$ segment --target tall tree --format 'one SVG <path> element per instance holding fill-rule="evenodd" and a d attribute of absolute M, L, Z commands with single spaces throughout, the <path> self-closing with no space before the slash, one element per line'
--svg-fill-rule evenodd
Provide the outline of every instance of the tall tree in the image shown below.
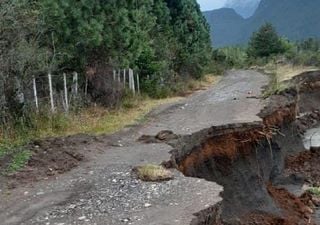
<path fill-rule="evenodd" d="M 4 113 L 13 117 L 17 116 L 20 117 L 24 112 L 23 108 L 26 98 L 25 93 L 28 92 L 28 88 L 33 75 L 45 71 L 47 67 L 46 58 L 49 54 L 46 48 L 41 47 L 39 41 L 41 37 L 41 30 L 39 30 L 38 22 L 38 6 L 36 1 L 28 0 L 0 0 L 0 86 L 0 114 Z M 6 116 L 0 115 L 2 119 Z"/>
<path fill-rule="evenodd" d="M 178 50 L 175 65 L 176 70 L 183 75 L 192 75 L 197 77 L 201 75 L 203 71 L 203 67 L 208 63 L 211 50 L 210 37 L 209 32 L 210 28 L 205 19 L 196 0 L 166 0 L 166 1 L 171 12 L 172 22 L 174 33 L 177 39 Z"/>
<path fill-rule="evenodd" d="M 253 33 L 253 34 L 250 40 L 248 48 L 248 56 L 251 57 L 257 58 L 258 57 L 267 57 L 272 55 L 284 53 L 285 51 L 285 47 L 281 39 L 274 28 L 271 23 L 267 23 L 260 27 L 260 28 L 257 32 Z"/>

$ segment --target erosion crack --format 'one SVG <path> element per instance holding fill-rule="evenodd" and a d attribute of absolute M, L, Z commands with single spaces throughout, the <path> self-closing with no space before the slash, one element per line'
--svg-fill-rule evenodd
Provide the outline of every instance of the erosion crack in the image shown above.
<path fill-rule="evenodd" d="M 316 98 L 320 92 L 320 85 L 318 85 L 320 78 L 319 73 L 302 75 L 294 80 L 295 85 L 287 90 L 271 97 L 267 106 L 259 114 L 263 122 L 242 123 L 211 127 L 192 134 L 179 138 L 172 153 L 172 161 L 176 168 L 186 176 L 202 178 L 209 181 L 216 182 L 225 188 L 221 195 L 223 199 L 221 203 L 198 214 L 198 218 L 191 223 L 208 225 L 221 224 L 312 224 L 311 211 L 301 200 L 284 189 L 279 189 L 272 184 L 284 172 L 284 162 L 289 152 L 299 149 L 304 149 L 299 135 L 312 124 L 307 122 L 309 118 L 320 119 L 313 113 L 318 110 L 320 98 Z M 312 112 L 300 120 L 296 117 L 300 113 Z M 311 93 L 313 99 L 308 99 L 306 92 Z M 303 79 L 303 83 L 298 82 Z"/>

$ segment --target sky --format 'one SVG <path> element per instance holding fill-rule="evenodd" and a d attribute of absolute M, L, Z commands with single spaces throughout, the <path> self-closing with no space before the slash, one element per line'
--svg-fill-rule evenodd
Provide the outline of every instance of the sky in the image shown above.
<path fill-rule="evenodd" d="M 226 0 L 197 0 L 201 7 L 202 12 L 203 11 L 215 9 L 220 8 L 224 6 L 226 2 Z"/>

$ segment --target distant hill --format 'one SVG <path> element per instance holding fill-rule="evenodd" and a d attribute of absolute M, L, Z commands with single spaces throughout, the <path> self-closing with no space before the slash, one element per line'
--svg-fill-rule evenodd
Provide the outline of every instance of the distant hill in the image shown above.
<path fill-rule="evenodd" d="M 311 37 L 320 37 L 320 15 L 319 11 L 320 7 L 320 0 L 261 0 L 259 5 L 253 16 L 246 19 L 237 14 L 235 10 L 225 8 L 211 11 L 204 12 L 205 17 L 206 17 L 211 28 L 211 36 L 214 47 L 221 47 L 229 45 L 246 44 L 252 33 L 257 30 L 260 26 L 266 22 L 271 22 L 276 28 L 279 34 L 287 37 L 292 40 L 299 40 Z"/>
<path fill-rule="evenodd" d="M 227 0 L 226 5 L 225 3 L 225 8 L 232 8 L 240 15 L 245 18 L 247 18 L 253 15 L 257 8 L 260 2 L 260 0 Z"/>
<path fill-rule="evenodd" d="M 241 32 L 243 25 L 244 20 L 241 16 L 236 13 L 234 9 L 225 8 L 217 10 L 214 10 L 207 14 L 205 12 L 205 17 L 206 17 L 209 24 L 213 29 L 211 29 L 211 38 L 214 45 L 215 46 L 220 45 L 218 46 L 223 46 L 228 45 L 231 43 L 237 43 L 238 41 L 238 37 L 233 34 L 241 33 Z M 229 38 L 224 38 L 227 37 Z"/>

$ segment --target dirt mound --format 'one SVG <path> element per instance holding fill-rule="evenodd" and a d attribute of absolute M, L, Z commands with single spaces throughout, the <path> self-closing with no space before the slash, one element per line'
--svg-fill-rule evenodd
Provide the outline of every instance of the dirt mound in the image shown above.
<path fill-rule="evenodd" d="M 311 184 L 313 186 L 320 186 L 320 149 L 315 149 L 311 151 L 304 151 L 294 156 L 289 156 L 286 160 L 286 174 L 298 174 L 303 176 L 307 182 Z"/>
<path fill-rule="evenodd" d="M 303 113 L 306 112 L 311 112 L 315 110 L 319 110 L 320 108 L 320 104 L 318 104 L 320 97 L 320 71 L 315 71 L 313 72 L 309 72 L 303 73 L 300 75 L 296 77 L 291 81 L 297 88 L 299 92 L 299 111 Z"/>
<path fill-rule="evenodd" d="M 142 135 L 137 141 L 148 144 L 153 143 L 170 143 L 170 142 L 179 138 L 179 135 L 174 134 L 172 131 L 168 130 L 162 130 L 164 131 L 160 131 L 157 135 L 154 136 L 150 135 Z"/>
<path fill-rule="evenodd" d="M 84 147 L 91 142 L 95 138 L 90 136 L 84 135 L 77 135 L 64 138 L 51 138 L 42 140 L 38 140 L 33 142 L 23 148 L 30 150 L 32 155 L 28 161 L 26 166 L 22 169 L 12 174 L 6 175 L 4 179 L 7 183 L 9 188 L 15 188 L 19 184 L 25 184 L 30 183 L 49 178 L 50 177 L 67 172 L 79 165 L 81 161 L 85 160 Z M 10 155 L 8 155 L 6 161 L 10 161 Z"/>
<path fill-rule="evenodd" d="M 309 224 L 311 220 L 310 216 L 313 211 L 299 198 L 288 192 L 286 189 L 282 188 L 277 188 L 271 185 L 268 185 L 268 191 L 277 204 L 283 211 L 284 219 L 291 223 L 287 223 L 289 224 Z"/>

